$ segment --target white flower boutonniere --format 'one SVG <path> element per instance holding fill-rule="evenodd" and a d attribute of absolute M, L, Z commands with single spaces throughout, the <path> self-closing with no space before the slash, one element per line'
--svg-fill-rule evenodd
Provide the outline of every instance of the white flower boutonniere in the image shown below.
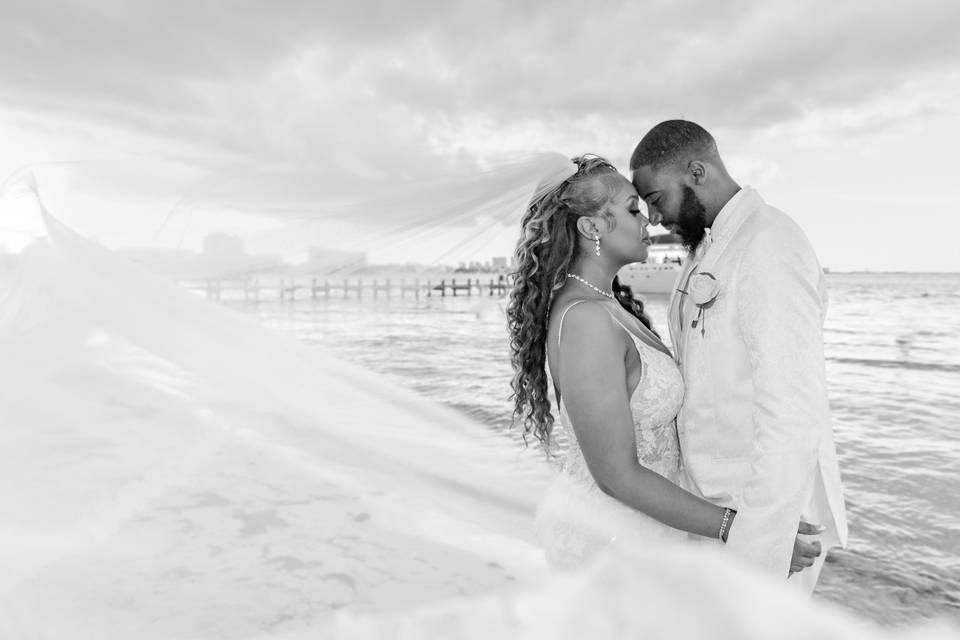
<path fill-rule="evenodd" d="M 698 309 L 698 314 L 695 320 L 692 321 L 691 327 L 696 328 L 699 324 L 701 328 L 701 336 L 705 335 L 705 330 L 704 311 L 713 305 L 721 291 L 721 285 L 714 275 L 708 272 L 700 272 L 693 275 L 688 284 L 687 292 Z"/>

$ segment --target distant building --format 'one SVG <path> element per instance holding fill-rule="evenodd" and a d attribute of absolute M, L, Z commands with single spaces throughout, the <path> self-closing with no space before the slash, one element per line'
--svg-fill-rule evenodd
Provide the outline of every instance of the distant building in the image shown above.
<path fill-rule="evenodd" d="M 460 273 L 489 273 L 500 274 L 508 272 L 512 266 L 512 259 L 505 257 L 494 257 L 485 262 L 473 261 L 468 263 L 460 262 L 458 267 L 453 271 Z"/>

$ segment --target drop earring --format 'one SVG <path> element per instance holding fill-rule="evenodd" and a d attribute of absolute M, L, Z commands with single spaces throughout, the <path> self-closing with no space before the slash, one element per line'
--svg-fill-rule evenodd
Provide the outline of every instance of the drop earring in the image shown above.
<path fill-rule="evenodd" d="M 595 235 L 595 254 L 598 258 L 600 255 L 600 238 L 598 234 L 596 237 Z"/>

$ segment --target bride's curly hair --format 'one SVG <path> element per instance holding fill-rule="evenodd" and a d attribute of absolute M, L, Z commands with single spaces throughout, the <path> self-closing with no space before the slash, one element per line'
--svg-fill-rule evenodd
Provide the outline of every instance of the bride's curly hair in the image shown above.
<path fill-rule="evenodd" d="M 522 420 L 524 441 L 531 432 L 549 453 L 554 418 L 551 412 L 546 364 L 546 344 L 551 303 L 556 292 L 565 284 L 566 274 L 580 258 L 577 225 L 578 217 L 602 214 L 615 191 L 620 175 L 612 164 L 599 156 L 585 155 L 572 159 L 577 166 L 576 173 L 531 202 L 522 217 L 522 230 L 515 254 L 515 269 L 507 309 L 513 379 L 514 420 Z M 618 295 L 621 305 L 649 327 L 650 321 L 643 312 L 642 303 L 634 302 L 630 306 Z"/>

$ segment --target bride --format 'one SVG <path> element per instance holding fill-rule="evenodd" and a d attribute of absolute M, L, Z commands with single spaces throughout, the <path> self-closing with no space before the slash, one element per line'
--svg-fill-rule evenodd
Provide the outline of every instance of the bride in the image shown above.
<path fill-rule="evenodd" d="M 0 386 L 17 392 L 0 401 L 0 471 L 7 487 L 0 519 L 0 638 L 397 637 L 397 629 L 418 637 L 583 637 L 585 630 L 616 638 L 655 623 L 675 637 L 767 637 L 786 620 L 803 637 L 878 637 L 723 559 L 708 546 L 692 550 L 642 542 L 694 533 L 714 537 L 723 524 L 723 511 L 676 487 L 679 461 L 673 418 L 682 399 L 681 377 L 648 324 L 593 288 L 610 282 L 618 264 L 643 257 L 646 222 L 631 186 L 603 160 L 583 157 L 574 169 L 561 157 L 557 186 L 529 207 L 520 254 L 522 274 L 510 310 L 518 364 L 517 391 L 533 434 L 549 442 L 547 352 L 573 438 L 566 469 L 541 502 L 536 523 L 556 565 L 583 561 L 614 537 L 642 544 L 615 549 L 584 572 L 543 576 L 543 558 L 525 535 L 534 503 L 517 486 L 543 488 L 541 469 L 512 458 L 513 445 L 453 410 L 437 406 L 387 379 L 267 329 L 148 272 L 72 231 L 43 208 L 34 183 L 14 203 L 40 216 L 45 236 L 20 255 L 15 277 L 0 299 Z M 711 615 L 677 618 L 702 605 Z M 512 191 L 527 201 L 530 180 Z"/>
<path fill-rule="evenodd" d="M 683 381 L 674 360 L 643 312 L 615 296 L 610 285 L 621 266 L 647 258 L 649 219 L 640 211 L 637 191 L 608 161 L 596 156 L 575 157 L 576 173 L 533 199 L 525 214 L 516 254 L 517 272 L 508 307 L 515 413 L 523 421 L 525 434 L 533 434 L 548 450 L 554 439 L 547 379 L 552 379 L 561 418 L 570 440 L 562 471 L 540 501 L 536 517 L 537 534 L 552 566 L 567 567 L 583 564 L 615 539 L 685 538 L 685 532 L 725 541 L 737 512 L 700 499 L 680 486 L 680 454 L 675 419 L 684 397 Z"/>

